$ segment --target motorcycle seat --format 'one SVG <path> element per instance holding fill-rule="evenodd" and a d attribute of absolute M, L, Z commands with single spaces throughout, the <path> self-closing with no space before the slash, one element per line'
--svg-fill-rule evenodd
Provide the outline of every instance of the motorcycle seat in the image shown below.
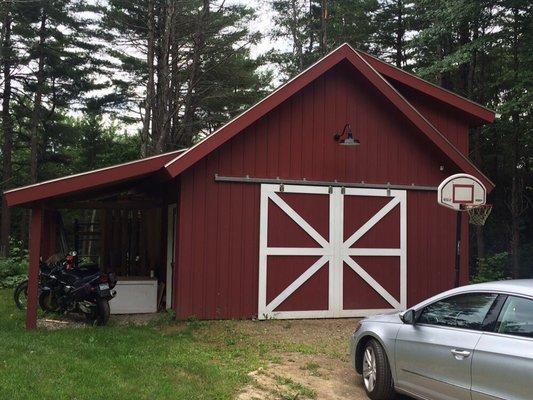
<path fill-rule="evenodd" d="M 69 283 L 74 286 L 80 286 L 84 284 L 92 281 L 100 276 L 100 272 L 93 273 L 95 272 L 88 273 L 84 271 L 79 271 L 74 270 L 67 272 L 63 275 Z"/>

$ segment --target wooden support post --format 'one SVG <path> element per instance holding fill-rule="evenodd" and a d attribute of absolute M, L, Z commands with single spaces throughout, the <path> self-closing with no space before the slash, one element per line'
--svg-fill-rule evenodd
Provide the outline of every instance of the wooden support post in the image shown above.
<path fill-rule="evenodd" d="M 38 288 L 39 263 L 40 259 L 41 236 L 42 228 L 42 208 L 33 208 L 31 212 L 30 233 L 29 264 L 29 273 L 28 292 L 27 303 L 26 326 L 27 330 L 32 330 L 36 328 L 37 318 Z"/>

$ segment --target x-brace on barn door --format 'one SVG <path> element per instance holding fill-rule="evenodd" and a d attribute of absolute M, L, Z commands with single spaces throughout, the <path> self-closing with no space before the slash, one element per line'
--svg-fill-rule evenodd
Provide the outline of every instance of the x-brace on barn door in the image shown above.
<path fill-rule="evenodd" d="M 402 190 L 370 189 L 312 186 L 263 184 L 261 185 L 258 318 L 262 319 L 271 318 L 316 318 L 357 317 L 385 311 L 406 309 L 407 300 L 407 225 L 406 192 Z M 269 245 L 269 229 L 272 221 L 268 219 L 270 207 L 277 207 L 313 240 L 313 245 L 304 247 Z M 277 309 L 322 269 L 327 269 L 327 306 L 317 309 Z M 284 193 L 307 195 L 329 196 L 329 210 L 325 211 L 317 208 L 316 212 L 330 214 L 323 216 L 329 220 L 329 236 L 321 233 L 305 218 L 283 199 Z M 267 296 L 270 269 L 269 262 L 277 257 L 288 258 L 296 263 L 304 262 L 305 267 L 292 282 L 274 295 Z M 367 199 L 385 200 L 384 205 L 367 219 L 360 221 L 355 231 L 346 233 L 345 214 L 345 200 L 346 196 L 361 196 Z M 356 245 L 362 238 L 387 216 L 391 217 L 392 209 L 399 218 L 394 229 L 398 229 L 399 246 L 391 247 L 374 246 L 367 248 Z M 344 303 L 345 291 L 352 290 L 344 281 L 346 267 L 379 296 L 381 303 L 362 309 L 353 309 Z M 398 278 L 399 295 L 393 295 L 358 262 L 359 258 L 365 260 L 375 260 L 380 269 L 388 268 L 388 264 L 380 262 L 388 258 L 398 259 L 399 270 L 397 274 Z M 390 307 L 384 309 L 382 303 Z M 309 265 L 305 264 L 310 258 Z M 366 295 L 361 291 L 360 296 Z M 280 273 L 279 267 L 276 273 Z"/>

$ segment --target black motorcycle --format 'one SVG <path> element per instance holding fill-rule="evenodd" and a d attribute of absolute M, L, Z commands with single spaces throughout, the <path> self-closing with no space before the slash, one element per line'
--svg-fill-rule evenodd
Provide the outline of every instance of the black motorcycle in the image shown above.
<path fill-rule="evenodd" d="M 14 294 L 14 300 L 16 305 L 20 310 L 24 310 L 27 308 L 28 286 L 28 280 L 26 279 L 19 284 L 15 289 Z M 40 261 L 39 274 L 39 293 L 42 285 L 46 285 L 46 277 L 55 270 L 62 268 L 62 263 L 48 264 Z"/>
<path fill-rule="evenodd" d="M 75 266 L 75 254 L 70 254 L 61 269 L 54 269 L 49 273 L 40 273 L 46 283 L 40 287 L 39 304 L 44 311 L 64 314 L 72 312 L 84 315 L 89 322 L 99 325 L 106 325 L 109 319 L 110 313 L 109 301 L 117 294 L 113 289 L 117 281 L 113 273 L 106 274 L 101 272 L 97 265 Z"/>

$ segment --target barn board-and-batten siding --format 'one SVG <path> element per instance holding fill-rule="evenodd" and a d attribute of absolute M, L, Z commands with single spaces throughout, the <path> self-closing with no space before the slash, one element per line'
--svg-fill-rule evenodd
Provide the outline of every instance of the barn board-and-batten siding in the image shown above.
<path fill-rule="evenodd" d="M 456 171 L 441 153 L 385 98 L 359 73 L 342 63 L 330 70 L 236 136 L 183 172 L 179 180 L 181 191 L 177 274 L 176 278 L 177 314 L 182 317 L 193 315 L 203 318 L 247 318 L 257 315 L 259 225 L 259 206 L 260 184 L 216 183 L 213 175 L 242 176 L 333 181 L 405 184 L 436 186 L 442 179 Z M 455 213 L 437 206 L 434 192 L 408 191 L 408 270 L 409 304 L 449 287 L 453 279 Z M 355 136 L 362 142 L 357 148 L 347 148 L 334 143 L 332 136 L 350 122 Z M 460 137 L 461 127 L 444 123 L 440 126 L 452 142 L 463 151 L 466 141 Z M 463 282 L 467 273 L 466 268 L 463 272 Z M 465 223 L 464 237 L 468 237 Z M 432 123 L 439 124 L 437 116 Z M 443 164 L 445 171 L 438 169 Z"/>
<path fill-rule="evenodd" d="M 412 89 L 396 83 L 395 86 L 414 107 L 418 110 L 441 132 L 450 140 L 453 145 L 464 154 L 468 154 L 469 142 L 469 122 L 461 112 L 449 106 L 435 100 L 428 96 L 418 93 Z"/>

